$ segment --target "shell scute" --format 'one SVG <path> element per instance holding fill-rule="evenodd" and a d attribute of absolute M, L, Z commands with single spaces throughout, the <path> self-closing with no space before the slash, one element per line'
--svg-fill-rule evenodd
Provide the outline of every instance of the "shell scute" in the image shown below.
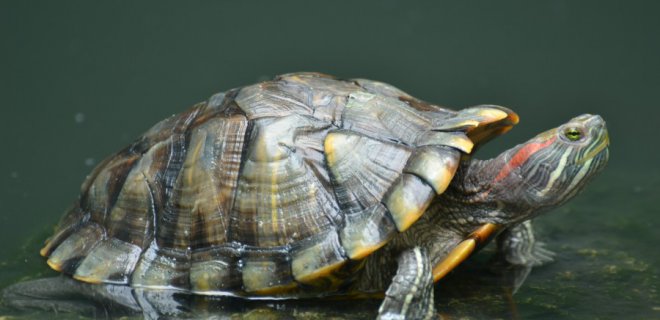
<path fill-rule="evenodd" d="M 284 294 L 297 288 L 298 284 L 294 280 L 291 270 L 291 265 L 289 257 L 289 252 L 285 249 L 272 249 L 266 250 L 262 248 L 246 248 L 242 255 L 242 274 L 243 290 L 248 293 L 253 293 L 263 295 L 271 295 Z"/>
<path fill-rule="evenodd" d="M 133 271 L 142 251 L 141 248 L 133 244 L 125 242 L 115 238 L 108 238 L 97 245 L 88 253 L 77 268 L 73 276 L 75 279 L 90 283 L 104 283 L 125 284 L 129 283 L 130 276 Z"/>
<path fill-rule="evenodd" d="M 306 284 L 314 284 L 320 280 L 325 278 L 334 271 L 342 267 L 347 260 L 344 249 L 342 247 L 336 230 L 332 228 L 324 232 L 314 235 L 295 244 L 291 251 L 292 267 L 292 272 L 294 279 L 298 282 Z"/>
<path fill-rule="evenodd" d="M 266 81 L 260 83 L 245 87 L 241 89 L 236 97 L 236 102 L 245 113 L 249 120 L 267 117 L 279 117 L 296 114 L 312 115 L 314 109 L 302 101 L 294 88 L 290 88 L 277 81 Z"/>
<path fill-rule="evenodd" d="M 191 134 L 189 145 L 189 151 L 180 175 L 177 189 L 180 193 L 178 204 L 179 210 L 187 211 L 192 213 L 190 230 L 190 249 L 203 248 L 224 244 L 228 242 L 228 233 L 230 221 L 231 210 L 235 197 L 235 190 L 237 186 L 242 154 L 246 140 L 246 135 L 248 128 L 248 122 L 244 115 L 234 115 L 226 118 L 215 117 L 200 125 Z"/>
<path fill-rule="evenodd" d="M 399 232 L 407 230 L 412 224 L 418 220 L 430 204 L 435 194 L 430 185 L 416 176 L 411 174 L 403 173 L 394 185 L 393 184 L 388 193 L 383 200 L 392 217 Z"/>
<path fill-rule="evenodd" d="M 164 248 L 158 248 L 155 246 L 150 246 L 143 252 L 131 277 L 130 284 L 135 287 L 171 289 L 190 289 L 190 281 L 189 277 L 190 263 L 190 258 L 188 252 Z"/>
<path fill-rule="evenodd" d="M 441 146 L 424 146 L 416 149 L 413 153 L 403 171 L 407 173 L 413 174 L 421 178 L 434 189 L 437 195 L 442 194 L 450 183 L 459 165 L 460 153 L 456 150 L 452 148 Z"/>
<path fill-rule="evenodd" d="M 48 265 L 55 270 L 70 274 L 72 274 L 79 265 L 81 260 L 85 258 L 96 245 L 99 242 L 106 238 L 105 230 L 100 225 L 93 223 L 87 223 L 76 230 L 63 240 L 48 257 Z"/>
<path fill-rule="evenodd" d="M 342 126 L 350 130 L 379 140 L 399 142 L 410 146 L 414 146 L 417 136 L 426 131 L 430 126 L 430 119 L 427 115 L 412 108 L 404 102 L 397 99 L 376 95 L 362 91 L 357 91 L 349 95 L 347 104 L 344 111 L 342 119 Z"/>
<path fill-rule="evenodd" d="M 192 253 L 192 262 L 190 272 L 190 277 L 191 291 L 201 294 L 211 294 L 219 292 L 236 291 L 240 290 L 242 285 L 242 279 L 239 267 L 239 260 L 241 256 L 239 250 L 233 246 L 227 245 L 222 246 L 213 246 L 198 250 Z"/>
<path fill-rule="evenodd" d="M 410 149 L 402 145 L 373 139 L 369 137 L 349 131 L 335 131 L 328 134 L 325 141 L 325 148 L 327 163 L 333 178 L 338 203 L 344 212 L 351 212 L 369 208 L 380 202 L 391 186 L 401 173 L 411 153 Z"/>
<path fill-rule="evenodd" d="M 384 245 L 395 235 L 397 230 L 395 225 L 390 216 L 386 207 L 379 203 L 368 208 L 355 212 L 350 212 L 346 214 L 344 227 L 341 229 L 340 236 L 341 242 L 346 254 L 350 259 L 359 260 L 364 258 Z"/>
<path fill-rule="evenodd" d="M 295 115 L 281 118 L 265 118 L 254 120 L 250 143 L 244 159 L 241 173 L 236 190 L 236 199 L 232 216 L 233 240 L 249 246 L 262 247 L 275 247 L 287 245 L 305 238 L 324 230 L 337 223 L 340 216 L 328 181 L 323 181 L 324 177 L 316 174 L 319 170 L 323 170 L 322 165 L 313 159 L 321 152 L 322 138 L 330 126 L 312 118 Z M 291 126 L 298 130 L 290 130 Z"/>

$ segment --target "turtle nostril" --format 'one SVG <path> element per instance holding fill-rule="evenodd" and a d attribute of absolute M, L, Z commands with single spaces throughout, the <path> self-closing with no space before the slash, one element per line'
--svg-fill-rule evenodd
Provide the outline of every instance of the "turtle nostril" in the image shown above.
<path fill-rule="evenodd" d="M 587 126 L 600 127 L 600 128 L 605 127 L 605 122 L 603 118 L 601 116 L 597 115 L 588 115 L 590 116 L 586 119 L 585 123 Z"/>

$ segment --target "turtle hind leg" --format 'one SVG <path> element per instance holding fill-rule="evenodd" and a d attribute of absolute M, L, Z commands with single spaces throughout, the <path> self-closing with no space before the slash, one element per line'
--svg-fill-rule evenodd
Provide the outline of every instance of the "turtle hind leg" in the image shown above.
<path fill-rule="evenodd" d="M 502 259 L 508 263 L 514 265 L 531 267 L 543 265 L 554 261 L 554 253 L 544 248 L 544 243 L 540 242 L 535 239 L 531 221 L 528 220 L 506 230 L 499 235 L 497 239 L 497 255 Z"/>
<path fill-rule="evenodd" d="M 418 247 L 405 251 L 399 256 L 397 272 L 385 294 L 385 298 L 379 309 L 378 319 L 432 319 L 435 313 L 433 289 L 433 283 L 432 268 L 427 254 L 425 250 Z"/>

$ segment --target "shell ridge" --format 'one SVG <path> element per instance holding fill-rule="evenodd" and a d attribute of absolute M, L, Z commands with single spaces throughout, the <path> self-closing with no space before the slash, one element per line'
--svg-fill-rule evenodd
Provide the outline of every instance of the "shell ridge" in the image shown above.
<path fill-rule="evenodd" d="M 102 225 L 104 225 L 108 215 L 116 203 L 118 199 L 124 184 L 129 174 L 137 164 L 139 161 L 139 157 L 135 154 L 129 154 L 130 158 L 121 158 L 127 160 L 120 164 L 124 165 L 120 167 L 112 167 L 112 169 L 118 169 L 107 173 L 110 174 L 105 190 L 110 190 L 107 194 L 107 201 L 99 218 L 98 214 L 100 213 L 92 211 L 93 209 L 88 207 L 92 220 Z M 89 188 L 96 187 L 94 183 Z"/>
<path fill-rule="evenodd" d="M 227 233 L 227 237 L 228 241 L 236 241 L 235 233 L 236 233 L 234 222 L 238 220 L 237 216 L 238 212 L 236 206 L 238 199 L 237 195 L 238 191 L 238 187 L 235 187 L 232 191 L 232 204 L 229 208 L 229 223 Z M 250 143 L 250 139 L 254 126 L 253 120 L 248 120 L 248 124 L 245 131 L 244 140 L 245 142 L 242 149 L 239 170 L 239 180 L 241 175 L 247 162 L 246 160 L 248 155 Z"/>
<path fill-rule="evenodd" d="M 153 201 L 154 204 L 159 202 L 163 205 L 154 212 L 154 236 L 149 245 L 142 249 L 130 280 L 131 284 L 146 286 L 168 286 L 186 290 L 190 288 L 187 275 L 190 263 L 190 253 L 188 247 L 190 232 L 183 231 L 184 237 L 178 236 L 178 240 L 174 238 L 178 232 L 174 231 L 185 217 L 177 209 L 177 199 L 179 195 L 176 191 L 180 174 L 188 151 L 187 146 L 193 126 L 191 125 L 200 113 L 206 104 L 202 103 L 196 105 L 177 119 L 167 140 L 168 151 L 163 162 L 163 167 L 158 171 L 163 174 L 158 180 L 160 184 L 156 187 L 163 192 L 158 192 L 160 201 Z M 153 187 L 149 185 L 150 197 L 154 194 Z M 181 274 L 187 274 L 183 278 Z"/>
<path fill-rule="evenodd" d="M 183 209 L 192 212 L 191 239 L 190 247 L 192 251 L 227 242 L 227 230 L 230 223 L 230 212 L 234 199 L 234 193 L 237 183 L 242 152 L 245 144 L 245 132 L 248 122 L 245 116 L 241 112 L 212 118 L 195 128 L 190 144 L 193 151 L 187 156 L 182 173 L 181 195 L 179 203 Z"/>

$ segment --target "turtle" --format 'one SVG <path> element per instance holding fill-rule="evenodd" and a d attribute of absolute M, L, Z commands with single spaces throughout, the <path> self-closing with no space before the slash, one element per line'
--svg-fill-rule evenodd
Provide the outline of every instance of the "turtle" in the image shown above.
<path fill-rule="evenodd" d="M 384 298 L 377 315 L 382 319 L 426 319 L 434 317 L 433 285 L 473 253 L 494 239 L 500 256 L 513 265 L 534 266 L 552 261 L 554 255 L 534 238 L 531 219 L 573 198 L 607 164 L 609 139 L 604 120 L 598 115 L 582 114 L 486 161 L 471 156 L 484 143 L 510 130 L 520 120 L 517 114 L 504 106 L 479 105 L 456 111 L 418 99 L 391 85 L 367 79 L 341 79 L 321 73 L 302 72 L 280 75 L 274 79 L 222 92 L 156 124 L 130 145 L 101 162 L 82 183 L 80 195 L 40 252 L 51 268 L 86 283 L 149 289 L 166 289 L 198 295 L 267 299 L 290 299 L 335 296 L 354 298 L 373 295 Z"/>

